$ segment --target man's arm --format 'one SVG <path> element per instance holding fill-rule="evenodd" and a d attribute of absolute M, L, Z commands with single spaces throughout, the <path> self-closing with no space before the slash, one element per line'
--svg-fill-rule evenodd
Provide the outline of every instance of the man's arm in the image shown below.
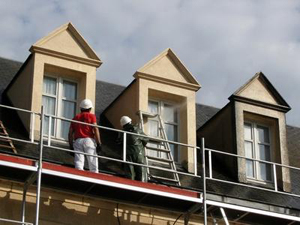
<path fill-rule="evenodd" d="M 68 137 L 69 145 L 70 149 L 73 150 L 73 129 L 71 125 L 70 125 Z"/>
<path fill-rule="evenodd" d="M 98 129 L 98 127 L 93 127 L 95 138 L 95 142 L 96 140 L 97 145 L 101 145 L 102 143 L 101 142 L 100 133 Z M 92 123 L 95 125 L 97 125 L 97 123 Z"/>

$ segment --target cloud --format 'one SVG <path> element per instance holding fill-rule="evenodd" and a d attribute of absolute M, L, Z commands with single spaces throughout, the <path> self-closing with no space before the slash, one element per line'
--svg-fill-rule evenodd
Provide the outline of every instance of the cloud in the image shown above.
<path fill-rule="evenodd" d="M 0 2 L 0 24 L 1 32 L 0 41 L 1 45 L 0 56 L 24 61 L 29 54 L 28 50 L 31 45 L 54 29 L 67 22 L 71 21 L 98 54 L 104 63 L 98 70 L 98 79 L 125 85 L 129 84 L 135 71 L 165 49 L 171 47 L 201 84 L 202 88 L 197 95 L 198 102 L 218 107 L 222 107 L 228 102 L 227 98 L 257 72 L 262 71 L 268 78 L 291 106 L 293 110 L 287 114 L 288 123 L 300 126 L 300 119 L 298 115 L 300 110 L 298 87 L 300 83 L 300 50 L 300 25 L 299 14 L 300 4 L 296 1 L 270 1 L 266 0 L 256 1 L 243 0 L 239 1 L 225 0 L 220 1 L 200 0 L 181 1 L 183 0 L 119 1 L 92 0 L 88 1 L 64 1 L 14 0 Z"/>

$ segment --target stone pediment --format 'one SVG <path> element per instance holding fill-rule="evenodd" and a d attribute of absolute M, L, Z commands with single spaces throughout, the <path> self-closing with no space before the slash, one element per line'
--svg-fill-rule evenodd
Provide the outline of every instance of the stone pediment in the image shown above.
<path fill-rule="evenodd" d="M 71 23 L 67 23 L 58 28 L 52 32 L 48 35 L 38 41 L 31 47 L 30 51 L 35 52 L 39 51 L 39 52 L 43 51 L 49 54 L 59 54 L 72 57 L 95 61 L 101 63 L 100 59 L 93 50 L 76 29 Z"/>
<path fill-rule="evenodd" d="M 260 73 L 257 73 L 245 84 L 234 93 L 233 96 L 242 98 L 249 99 L 259 102 L 265 103 L 273 105 L 276 105 L 287 108 L 291 108 L 267 78 L 262 72 L 258 72 Z"/>
<path fill-rule="evenodd" d="M 138 70 L 137 71 L 134 76 L 136 77 L 143 76 L 145 79 L 147 76 L 152 79 L 157 79 L 159 82 L 159 79 L 171 82 L 191 85 L 198 89 L 201 87 L 200 85 L 194 77 L 183 64 L 171 49 L 167 49 L 151 60 Z"/>

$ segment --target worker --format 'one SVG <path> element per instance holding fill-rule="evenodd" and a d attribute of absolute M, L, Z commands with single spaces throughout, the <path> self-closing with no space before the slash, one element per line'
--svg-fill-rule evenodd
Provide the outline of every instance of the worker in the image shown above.
<path fill-rule="evenodd" d="M 87 153 L 86 157 L 88 162 L 89 170 L 93 172 L 98 173 L 98 158 L 90 155 L 97 155 L 96 149 L 100 147 L 101 149 L 101 143 L 100 134 L 98 128 L 94 126 L 85 125 L 80 123 L 72 122 L 69 129 L 69 143 L 70 149 L 75 150 L 75 155 L 74 160 L 75 168 L 80 170 L 84 170 L 85 155 L 79 153 Z M 96 116 L 90 112 L 93 107 L 92 101 L 88 99 L 84 99 L 80 104 L 80 108 L 81 112 L 73 118 L 73 120 L 91 124 L 97 125 Z"/>
<path fill-rule="evenodd" d="M 126 159 L 128 162 L 132 162 L 136 163 L 145 164 L 145 150 L 144 148 L 149 140 L 147 137 L 144 137 L 131 134 L 127 134 L 126 147 Z M 126 164 L 125 169 L 126 167 L 126 177 L 127 177 L 133 180 L 138 180 L 143 182 L 147 182 L 147 177 L 146 168 L 141 166 L 136 165 Z M 129 116 L 124 116 L 120 118 L 120 123 L 123 128 L 124 131 L 130 132 L 138 134 L 145 135 L 145 133 L 135 125 L 132 125 L 132 120 Z"/>

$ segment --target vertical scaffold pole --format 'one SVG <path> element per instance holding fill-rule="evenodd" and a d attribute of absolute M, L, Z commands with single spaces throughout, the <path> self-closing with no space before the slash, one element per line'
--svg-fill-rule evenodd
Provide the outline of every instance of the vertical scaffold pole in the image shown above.
<path fill-rule="evenodd" d="M 25 214 L 26 200 L 27 189 L 27 185 L 25 183 L 25 186 L 23 190 L 23 194 L 22 205 L 22 216 L 21 220 L 22 218 L 22 223 L 25 223 Z"/>
<path fill-rule="evenodd" d="M 123 134 L 123 161 L 126 162 L 126 152 L 127 138 L 127 134 L 125 131 Z"/>
<path fill-rule="evenodd" d="M 39 214 L 40 198 L 41 184 L 42 166 L 43 147 L 43 133 L 44 123 L 43 125 L 44 119 L 44 110 L 42 105 L 41 109 L 40 128 L 40 139 L 39 152 L 40 150 L 38 165 L 38 174 L 37 181 L 36 206 L 36 216 L 35 225 L 38 225 L 39 223 Z"/>
<path fill-rule="evenodd" d="M 201 140 L 202 159 L 202 171 L 203 187 L 203 207 L 204 221 L 204 225 L 207 225 L 207 213 L 206 196 L 206 178 L 205 161 L 205 142 L 203 137 Z"/>

